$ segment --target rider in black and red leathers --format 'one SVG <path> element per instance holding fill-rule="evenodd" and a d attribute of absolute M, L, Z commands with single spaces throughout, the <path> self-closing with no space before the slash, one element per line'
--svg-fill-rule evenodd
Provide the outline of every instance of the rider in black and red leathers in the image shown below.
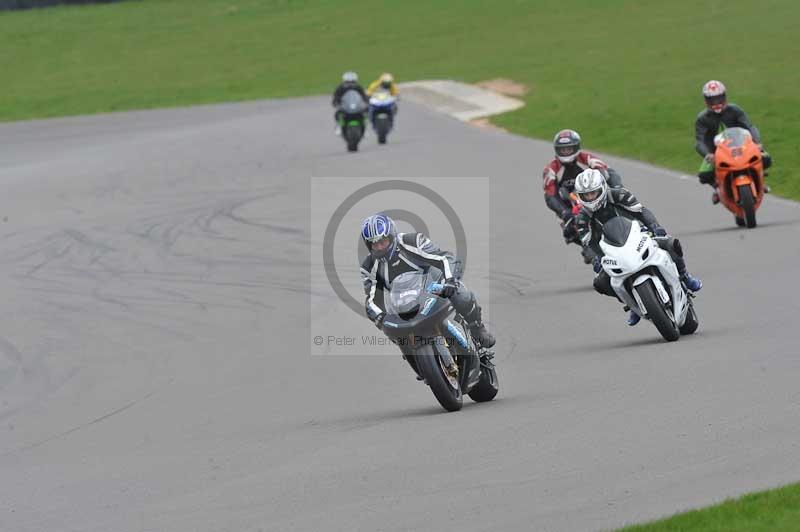
<path fill-rule="evenodd" d="M 574 229 L 573 219 L 579 209 L 571 202 L 570 195 L 574 190 L 575 179 L 579 173 L 587 169 L 596 169 L 603 173 L 609 186 L 615 188 L 622 186 L 621 176 L 593 154 L 581 150 L 581 138 L 575 130 L 564 129 L 556 134 L 553 141 L 556 157 L 543 168 L 543 183 L 545 204 L 562 220 L 563 235 L 568 242 L 574 240 L 576 236 Z"/>

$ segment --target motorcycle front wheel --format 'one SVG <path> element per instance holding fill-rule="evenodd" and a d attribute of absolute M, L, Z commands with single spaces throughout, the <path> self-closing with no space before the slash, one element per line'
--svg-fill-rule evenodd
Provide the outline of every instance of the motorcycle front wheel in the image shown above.
<path fill-rule="evenodd" d="M 753 228 L 757 226 L 755 207 L 755 200 L 752 194 L 750 187 L 744 185 L 739 187 L 740 203 L 745 216 L 744 217 L 747 228 Z"/>
<path fill-rule="evenodd" d="M 663 303 L 658 295 L 652 280 L 648 280 L 635 287 L 647 312 L 648 316 L 664 339 L 668 341 L 675 341 L 679 339 L 680 335 L 680 331 L 676 324 L 667 313 Z"/>
<path fill-rule="evenodd" d="M 413 356 L 417 367 L 424 380 L 430 387 L 434 395 L 444 409 L 451 412 L 460 410 L 463 405 L 463 397 L 460 387 L 458 376 L 450 375 L 446 369 L 442 358 L 429 342 L 417 348 Z"/>

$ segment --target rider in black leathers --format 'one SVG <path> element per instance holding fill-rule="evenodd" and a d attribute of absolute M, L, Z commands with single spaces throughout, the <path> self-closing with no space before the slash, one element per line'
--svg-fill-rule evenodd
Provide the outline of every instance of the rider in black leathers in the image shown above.
<path fill-rule="evenodd" d="M 366 105 L 369 99 L 363 88 L 358 82 L 358 77 L 355 72 L 349 71 L 342 74 L 342 82 L 336 88 L 333 95 L 332 102 L 333 107 L 336 108 L 334 118 L 336 122 L 336 134 L 341 134 L 341 121 L 343 113 L 339 108 L 341 104 L 341 99 L 346 92 L 353 90 L 360 94 Z"/>
<path fill-rule="evenodd" d="M 590 169 L 580 173 L 576 180 L 575 189 L 581 209 L 576 218 L 576 230 L 581 243 L 584 247 L 584 255 L 591 258 L 596 276 L 593 283 L 595 290 L 602 294 L 617 297 L 611 285 L 609 275 L 602 269 L 600 260 L 604 254 L 599 244 L 602 234 L 602 225 L 617 216 L 623 216 L 630 219 L 634 219 L 658 237 L 667 237 L 667 231 L 661 226 L 653 213 L 641 204 L 631 192 L 624 188 L 609 188 L 602 174 L 596 170 Z M 659 239 L 658 243 L 668 251 L 676 265 L 679 275 L 689 290 L 696 292 L 702 288 L 702 282 L 688 273 L 686 267 L 680 242 L 675 238 L 664 240 Z M 629 325 L 635 325 L 640 319 L 637 313 L 631 312 L 628 319 Z"/>
<path fill-rule="evenodd" d="M 714 156 L 716 148 L 714 141 L 715 136 L 726 128 L 739 127 L 748 130 L 756 143 L 761 144 L 760 132 L 753 124 L 743 109 L 735 104 L 727 102 L 726 87 L 722 82 L 715 80 L 709 80 L 703 87 L 702 91 L 706 105 L 705 109 L 698 114 L 695 123 L 695 148 L 697 152 L 703 159 L 698 175 L 700 183 L 716 187 L 714 163 Z M 770 168 L 772 162 L 771 156 L 762 147 L 762 157 L 764 169 Z M 711 199 L 715 204 L 720 200 L 716 191 Z"/>

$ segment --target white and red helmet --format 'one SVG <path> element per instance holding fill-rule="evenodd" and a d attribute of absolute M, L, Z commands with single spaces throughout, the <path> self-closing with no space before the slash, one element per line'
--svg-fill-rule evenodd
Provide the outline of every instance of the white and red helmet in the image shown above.
<path fill-rule="evenodd" d="M 581 150 L 581 137 L 576 131 L 569 129 L 565 129 L 558 132 L 553 139 L 553 144 L 556 156 L 559 161 L 563 163 L 571 163 L 577 158 Z"/>
<path fill-rule="evenodd" d="M 702 92 L 707 107 L 716 113 L 721 113 L 727 105 L 726 89 L 723 83 L 717 80 L 710 80 L 703 85 Z"/>

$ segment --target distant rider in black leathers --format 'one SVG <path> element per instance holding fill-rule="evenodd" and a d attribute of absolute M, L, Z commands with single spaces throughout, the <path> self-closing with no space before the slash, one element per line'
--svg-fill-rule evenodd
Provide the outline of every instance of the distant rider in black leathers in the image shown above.
<path fill-rule="evenodd" d="M 714 158 L 716 147 L 714 141 L 715 136 L 726 128 L 739 127 L 748 130 L 756 143 L 761 144 L 760 132 L 752 123 L 743 109 L 735 104 L 727 102 L 726 89 L 722 82 L 715 80 L 711 80 L 704 84 L 702 91 L 706 105 L 705 109 L 698 114 L 695 123 L 695 148 L 699 155 L 704 158 L 698 173 L 700 183 L 709 185 L 716 188 Z M 762 147 L 763 169 L 770 168 L 772 162 L 771 157 Z M 712 202 L 716 204 L 720 201 L 716 190 L 712 196 Z"/>
<path fill-rule="evenodd" d="M 341 135 L 341 122 L 343 117 L 343 113 L 339 108 L 341 104 L 341 100 L 343 96 L 347 91 L 354 90 L 359 93 L 367 106 L 369 98 L 363 88 L 358 82 L 358 77 L 355 72 L 349 71 L 342 74 L 342 81 L 335 89 L 332 100 L 332 105 L 336 109 L 334 117 L 336 124 L 335 134 Z"/>

